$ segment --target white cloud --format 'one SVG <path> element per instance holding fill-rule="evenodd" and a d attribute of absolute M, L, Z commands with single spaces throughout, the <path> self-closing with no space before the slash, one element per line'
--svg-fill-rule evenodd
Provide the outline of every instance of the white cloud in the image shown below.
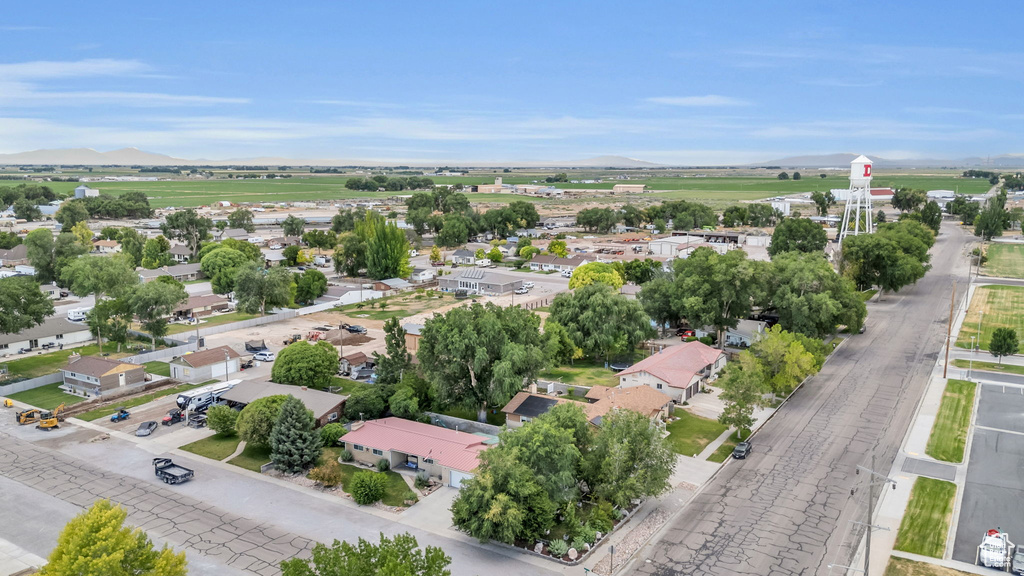
<path fill-rule="evenodd" d="M 0 76 L 6 80 L 19 79 L 45 79 L 79 77 L 114 76 L 123 76 L 141 73 L 150 70 L 149 66 L 136 60 L 96 59 L 87 59 L 76 61 L 39 61 L 16 63 L 0 64 Z"/>
<path fill-rule="evenodd" d="M 672 106 L 687 107 L 712 107 L 735 106 L 749 106 L 751 103 L 745 100 L 732 97 L 717 95 L 706 95 L 704 96 L 666 97 L 654 97 L 646 98 L 645 101 L 652 103 Z"/>

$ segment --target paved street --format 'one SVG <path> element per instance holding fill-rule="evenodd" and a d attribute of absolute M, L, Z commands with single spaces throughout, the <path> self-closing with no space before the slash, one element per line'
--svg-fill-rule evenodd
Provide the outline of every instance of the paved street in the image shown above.
<path fill-rule="evenodd" d="M 870 314 L 866 334 L 854 336 L 836 352 L 821 373 L 809 381 L 752 440 L 759 447 L 747 461 L 726 467 L 646 548 L 638 552 L 632 571 L 639 574 L 790 575 L 828 574 L 828 563 L 846 564 L 859 540 L 849 536 L 849 520 L 863 521 L 864 488 L 851 497 L 851 489 L 862 484 L 863 476 L 854 476 L 855 465 L 870 465 L 874 454 L 876 470 L 888 471 L 910 423 L 944 338 L 951 285 L 955 276 L 963 286 L 968 268 L 963 253 L 966 235 L 954 225 L 945 224 L 932 252 L 933 269 L 917 284 L 869 305 Z"/>

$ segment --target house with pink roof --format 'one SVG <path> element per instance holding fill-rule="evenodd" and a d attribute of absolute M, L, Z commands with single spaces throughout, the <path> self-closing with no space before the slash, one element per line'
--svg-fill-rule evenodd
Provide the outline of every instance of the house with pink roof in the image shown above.
<path fill-rule="evenodd" d="M 473 472 L 479 464 L 479 454 L 495 441 L 494 437 L 458 431 L 394 417 L 354 423 L 351 431 L 342 437 L 342 445 L 352 453 L 355 461 L 374 466 L 381 459 L 387 460 L 393 470 L 402 470 L 426 471 L 431 477 L 439 479 L 445 485 L 461 488 L 462 481 L 473 477 Z"/>
<path fill-rule="evenodd" d="M 668 347 L 619 373 L 620 387 L 647 386 L 665 393 L 677 403 L 684 402 L 699 392 L 701 385 L 719 374 L 726 364 L 726 357 L 722 351 L 697 341 L 691 341 Z"/>

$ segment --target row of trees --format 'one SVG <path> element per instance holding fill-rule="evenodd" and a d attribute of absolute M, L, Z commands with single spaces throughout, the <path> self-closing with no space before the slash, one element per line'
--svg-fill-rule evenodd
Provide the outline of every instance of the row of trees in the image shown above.
<path fill-rule="evenodd" d="M 394 191 L 428 189 L 434 187 L 434 182 L 430 178 L 420 177 L 390 177 L 382 175 L 379 175 L 368 178 L 355 177 L 347 179 L 344 187 L 350 190 L 369 191 L 377 191 L 381 189 L 388 191 Z"/>

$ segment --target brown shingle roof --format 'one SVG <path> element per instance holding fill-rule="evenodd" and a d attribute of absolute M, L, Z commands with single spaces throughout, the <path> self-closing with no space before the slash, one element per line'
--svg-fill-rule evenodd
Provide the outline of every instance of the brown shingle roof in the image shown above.
<path fill-rule="evenodd" d="M 346 361 L 351 365 L 359 365 L 364 363 L 368 360 L 368 356 L 362 352 L 355 352 L 355 353 L 342 357 Z"/>
<path fill-rule="evenodd" d="M 225 361 L 225 353 L 227 353 L 229 358 L 237 358 L 241 356 L 231 348 L 225 345 L 182 356 L 179 360 L 194 368 L 210 365 Z"/>
<path fill-rule="evenodd" d="M 112 373 L 119 373 L 144 367 L 140 365 L 128 363 L 91 356 L 81 356 L 76 358 L 72 357 L 64 370 L 75 372 L 99 378 Z"/>
<path fill-rule="evenodd" d="M 635 386 L 626 388 L 595 386 L 585 395 L 589 399 L 598 400 L 589 406 L 587 412 L 590 417 L 602 416 L 614 409 L 628 409 L 650 417 L 659 412 L 664 406 L 672 401 L 669 396 L 653 388 L 646 386 Z"/>

